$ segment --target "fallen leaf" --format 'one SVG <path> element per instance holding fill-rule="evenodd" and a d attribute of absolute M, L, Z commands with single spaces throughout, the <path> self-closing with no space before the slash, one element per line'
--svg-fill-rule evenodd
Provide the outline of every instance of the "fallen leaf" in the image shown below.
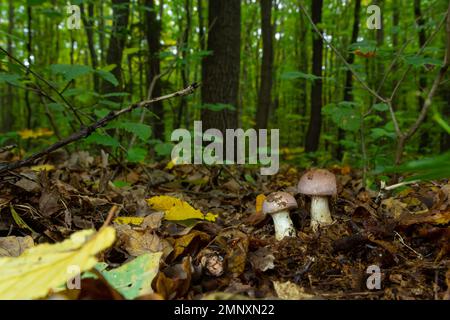
<path fill-rule="evenodd" d="M 400 218 L 399 224 L 403 226 L 408 226 L 416 224 L 424 223 L 428 223 L 436 225 L 447 225 L 450 221 L 450 210 L 445 212 L 441 212 L 422 214 L 417 214 L 413 215 L 409 214 L 402 215 Z"/>
<path fill-rule="evenodd" d="M 194 219 L 198 219 L 210 221 L 214 222 L 218 216 L 211 213 L 204 215 L 201 211 L 194 208 L 186 202 L 176 198 L 168 196 L 156 196 L 149 199 L 147 199 L 147 203 L 155 210 L 160 211 L 165 211 L 165 220 L 176 221 Z"/>
<path fill-rule="evenodd" d="M 96 266 L 100 269 L 99 271 L 113 288 L 123 295 L 127 299 L 134 299 L 140 296 L 154 293 L 151 285 L 153 280 L 158 273 L 160 261 L 163 253 L 161 252 L 157 252 L 155 253 L 146 253 L 123 265 L 115 269 L 108 271 L 102 270 L 101 266 Z"/>
<path fill-rule="evenodd" d="M 154 253 L 162 251 L 166 245 L 157 235 L 151 232 L 147 232 L 146 230 L 136 230 L 132 229 L 129 225 L 115 225 L 114 227 L 117 232 L 117 237 L 119 242 L 119 246 L 123 247 L 130 255 L 136 257 L 146 253 Z"/>
<path fill-rule="evenodd" d="M 50 171 L 55 170 L 55 166 L 48 164 L 43 164 L 45 165 L 40 165 L 32 166 L 30 169 L 36 172 L 46 171 Z"/>
<path fill-rule="evenodd" d="M 20 216 L 12 205 L 10 205 L 10 211 L 13 218 L 15 222 L 20 228 L 29 230 L 30 231 L 34 233 L 35 233 L 35 231 L 25 223 L 25 222 Z"/>
<path fill-rule="evenodd" d="M 99 230 L 96 234 L 94 230 L 85 230 L 74 233 L 70 238 L 60 243 L 52 244 L 41 244 L 35 247 L 27 249 L 20 257 L 6 257 L 0 258 L 0 299 L 32 299 L 46 296 L 50 290 L 57 287 L 72 278 L 74 275 L 67 271 L 70 266 L 77 266 L 81 272 L 91 269 L 97 262 L 95 255 L 112 245 L 115 239 L 115 230 L 111 227 L 106 227 Z"/>
<path fill-rule="evenodd" d="M 275 261 L 275 257 L 269 248 L 265 247 L 261 248 L 260 247 L 257 251 L 249 253 L 249 260 L 252 265 L 254 269 L 264 272 L 271 269 L 275 268 L 274 261 Z"/>
<path fill-rule="evenodd" d="M 315 296 L 311 294 L 305 292 L 304 288 L 297 285 L 296 284 L 289 281 L 287 282 L 283 282 L 273 281 L 274 288 L 276 293 L 278 297 L 284 300 L 310 300 L 314 298 L 315 298 Z"/>
<path fill-rule="evenodd" d="M 6 237 L 0 238 L 0 257 L 5 256 L 12 257 L 16 257 L 20 255 L 23 251 L 34 246 L 34 242 L 32 237 L 28 236 L 22 237 L 10 236 Z"/>

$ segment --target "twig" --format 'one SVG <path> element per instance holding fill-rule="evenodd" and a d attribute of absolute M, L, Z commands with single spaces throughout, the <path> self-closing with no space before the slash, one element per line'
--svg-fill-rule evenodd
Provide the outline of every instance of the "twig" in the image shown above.
<path fill-rule="evenodd" d="M 53 85 L 44 78 L 37 73 L 32 70 L 31 66 L 27 66 L 25 65 L 19 60 L 13 56 L 6 50 L 1 47 L 0 46 L 0 51 L 6 54 L 7 56 L 18 64 L 28 72 L 43 82 L 53 90 L 71 110 L 75 116 L 78 122 L 82 125 L 84 125 L 83 121 L 82 121 L 77 112 L 77 111 L 67 100 Z"/>
<path fill-rule="evenodd" d="M 73 134 L 68 137 L 33 155 L 26 159 L 20 161 L 14 162 L 0 168 L 0 174 L 12 170 L 32 164 L 35 161 L 48 154 L 56 150 L 81 139 L 88 137 L 96 130 L 105 126 L 111 121 L 126 113 L 128 113 L 138 108 L 147 107 L 155 102 L 192 94 L 199 85 L 195 83 L 188 87 L 177 92 L 152 99 L 133 104 L 128 107 L 115 112 L 111 111 L 108 115 L 96 122 L 88 126 L 83 128 L 78 132 Z"/>
<path fill-rule="evenodd" d="M 114 217 L 119 209 L 120 208 L 116 205 L 113 205 L 109 211 L 107 216 L 102 226 L 102 228 L 104 228 L 108 226 L 111 222 Z"/>
<path fill-rule="evenodd" d="M 0 153 L 1 153 L 13 150 L 13 149 L 17 148 L 17 145 L 13 144 L 15 145 L 8 145 L 4 147 L 0 147 Z"/>
<path fill-rule="evenodd" d="M 302 3 L 299 3 L 300 8 L 303 12 L 312 26 L 315 31 L 322 39 L 324 43 L 328 45 L 343 62 L 360 84 L 370 93 L 379 100 L 383 102 L 387 102 L 387 99 L 386 99 L 380 95 L 374 90 L 369 87 L 366 83 L 356 72 L 351 65 L 347 61 L 343 55 L 328 41 L 326 39 L 322 33 L 318 28 L 305 8 Z"/>
<path fill-rule="evenodd" d="M 448 11 L 447 13 L 439 24 L 437 28 L 425 42 L 421 48 L 419 50 L 414 57 L 416 57 L 420 55 L 435 36 L 438 33 L 445 22 L 447 18 L 448 14 Z M 389 99 L 391 101 L 393 100 L 401 85 L 405 79 L 412 67 L 412 65 L 410 65 L 405 71 L 393 90 Z"/>

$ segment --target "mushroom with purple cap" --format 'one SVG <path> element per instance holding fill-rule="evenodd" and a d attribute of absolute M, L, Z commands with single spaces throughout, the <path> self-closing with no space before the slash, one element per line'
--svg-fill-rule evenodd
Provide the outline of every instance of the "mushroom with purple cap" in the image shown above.
<path fill-rule="evenodd" d="M 299 193 L 311 196 L 311 226 L 314 231 L 317 231 L 318 227 L 332 224 L 333 222 L 330 211 L 328 201 L 328 196 L 333 196 L 337 194 L 337 187 L 335 175 L 327 170 L 323 169 L 314 169 L 305 173 L 301 178 L 298 184 L 298 191 Z"/>
<path fill-rule="evenodd" d="M 270 214 L 274 222 L 275 232 L 275 236 L 276 240 L 280 241 L 285 237 L 292 237 L 296 235 L 296 231 L 290 218 L 289 214 L 289 210 L 293 209 L 298 207 L 297 203 L 294 197 L 288 193 L 284 192 L 276 192 L 271 194 L 264 200 L 262 208 L 262 213 L 265 215 Z"/>

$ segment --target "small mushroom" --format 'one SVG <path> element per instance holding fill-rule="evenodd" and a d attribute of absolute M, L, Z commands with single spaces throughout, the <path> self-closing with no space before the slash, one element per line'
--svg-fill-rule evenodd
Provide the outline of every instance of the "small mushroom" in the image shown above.
<path fill-rule="evenodd" d="M 337 191 L 336 179 L 335 175 L 327 170 L 321 169 L 314 169 L 305 173 L 301 178 L 298 184 L 298 189 L 299 193 L 311 196 L 311 226 L 314 231 L 317 231 L 318 227 L 329 225 L 333 222 L 329 208 L 328 201 L 328 197 L 336 195 Z"/>
<path fill-rule="evenodd" d="M 270 214 L 274 222 L 275 232 L 275 236 L 276 240 L 280 241 L 285 237 L 292 237 L 296 235 L 296 231 L 290 218 L 289 214 L 289 210 L 293 209 L 298 207 L 297 203 L 294 197 L 288 193 L 284 192 L 276 192 L 271 194 L 267 197 L 263 203 L 262 209 L 262 213 L 265 215 Z"/>

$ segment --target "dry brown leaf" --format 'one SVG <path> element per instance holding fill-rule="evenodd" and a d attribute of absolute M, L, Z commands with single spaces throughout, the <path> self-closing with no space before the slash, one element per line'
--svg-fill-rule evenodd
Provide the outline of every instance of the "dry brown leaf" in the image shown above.
<path fill-rule="evenodd" d="M 314 298 L 316 297 L 312 294 L 306 293 L 303 287 L 301 287 L 289 281 L 287 282 L 283 282 L 273 281 L 274 288 L 277 295 L 280 299 L 287 300 L 310 300 Z"/>
<path fill-rule="evenodd" d="M 275 261 L 275 257 L 270 249 L 266 247 L 262 247 L 264 248 L 260 248 L 256 251 L 249 254 L 249 260 L 252 265 L 254 269 L 264 272 L 271 269 L 275 268 L 274 261 Z"/>
<path fill-rule="evenodd" d="M 10 236 L 6 237 L 0 238 L 0 257 L 5 256 L 14 257 L 18 257 L 25 249 L 30 248 L 34 246 L 34 242 L 32 237 L 28 236 L 22 237 Z"/>

